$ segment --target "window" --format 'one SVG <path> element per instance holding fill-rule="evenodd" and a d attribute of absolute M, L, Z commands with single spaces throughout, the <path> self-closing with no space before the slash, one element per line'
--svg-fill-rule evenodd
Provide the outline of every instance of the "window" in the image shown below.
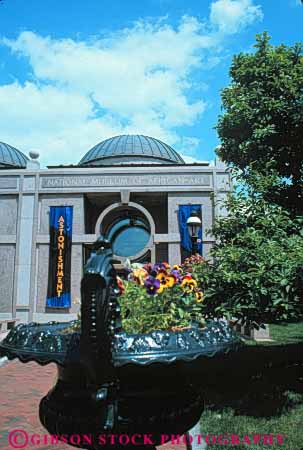
<path fill-rule="evenodd" d="M 125 209 L 119 211 L 119 214 L 115 213 L 106 217 L 107 225 L 103 228 L 105 231 L 104 233 L 107 239 L 111 240 L 113 248 L 113 253 L 117 256 L 128 258 L 138 255 L 142 252 L 149 242 L 151 234 L 149 223 L 142 213 L 133 209 Z"/>

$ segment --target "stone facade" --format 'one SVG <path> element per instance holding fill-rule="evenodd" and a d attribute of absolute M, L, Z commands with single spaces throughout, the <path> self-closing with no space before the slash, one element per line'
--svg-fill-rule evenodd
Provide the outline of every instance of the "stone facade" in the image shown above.
<path fill-rule="evenodd" d="M 78 167 L 61 167 L 41 170 L 36 162 L 30 161 L 26 169 L 0 170 L 0 256 L 1 260 L 0 277 L 0 319 L 15 317 L 23 321 L 71 320 L 79 308 L 73 304 L 70 310 L 50 310 L 45 308 L 48 276 L 49 240 L 49 216 L 50 206 L 73 205 L 73 221 L 71 285 L 72 300 L 80 297 L 80 282 L 85 261 L 85 245 L 94 241 L 100 232 L 100 228 L 107 215 L 114 212 L 115 208 L 130 207 L 138 210 L 141 215 L 146 217 L 151 231 L 151 236 L 145 250 L 148 250 L 152 262 L 166 259 L 170 262 L 178 264 L 181 260 L 180 237 L 178 219 L 178 206 L 188 204 L 201 205 L 203 233 L 203 254 L 207 257 L 215 239 L 206 231 L 211 228 L 216 215 L 227 214 L 224 210 L 213 203 L 212 194 L 222 201 L 230 189 L 230 177 L 221 161 L 212 166 L 205 164 L 114 166 L 88 168 Z"/>
<path fill-rule="evenodd" d="M 12 300 L 13 296 L 14 276 L 15 247 L 14 245 L 0 244 L 0 258 L 1 262 L 0 269 L 0 307 L 0 313 L 8 314 L 12 312 Z"/>

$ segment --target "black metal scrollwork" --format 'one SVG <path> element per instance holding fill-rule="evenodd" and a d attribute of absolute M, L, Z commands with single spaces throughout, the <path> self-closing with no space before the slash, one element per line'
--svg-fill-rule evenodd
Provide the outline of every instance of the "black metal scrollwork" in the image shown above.
<path fill-rule="evenodd" d="M 116 274 L 113 265 L 111 243 L 101 236 L 91 249 L 96 252 L 93 253 L 85 267 L 84 274 L 81 285 L 81 327 L 80 350 L 80 360 L 85 369 L 87 376 L 88 385 L 95 393 L 95 401 L 103 407 L 106 405 L 107 409 L 107 417 L 105 427 L 107 430 L 113 428 L 117 409 L 116 403 L 118 384 L 118 378 L 113 364 L 112 355 L 112 348 L 113 338 L 118 326 L 118 321 L 119 309 L 117 301 L 117 297 L 118 289 L 116 281 Z"/>

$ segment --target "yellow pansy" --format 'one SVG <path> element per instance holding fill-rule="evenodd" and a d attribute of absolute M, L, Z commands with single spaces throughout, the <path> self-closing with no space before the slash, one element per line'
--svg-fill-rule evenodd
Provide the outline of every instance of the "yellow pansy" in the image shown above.
<path fill-rule="evenodd" d="M 195 292 L 195 294 L 197 303 L 201 303 L 203 300 L 204 295 L 202 291 L 199 291 Z"/>
<path fill-rule="evenodd" d="M 137 269 L 136 268 L 133 272 L 133 277 L 135 282 L 140 285 L 143 286 L 146 279 L 148 275 L 148 273 L 145 269 L 141 268 Z"/>
<path fill-rule="evenodd" d="M 166 271 L 162 270 L 163 271 L 160 271 L 156 277 L 160 282 L 160 287 L 158 291 L 158 293 L 164 292 L 162 291 L 165 289 L 171 287 L 175 284 L 176 280 L 176 278 L 172 275 L 168 275 Z"/>
<path fill-rule="evenodd" d="M 181 286 L 184 292 L 189 293 L 193 292 L 193 291 L 197 286 L 197 281 L 191 278 L 184 278 L 181 284 Z"/>

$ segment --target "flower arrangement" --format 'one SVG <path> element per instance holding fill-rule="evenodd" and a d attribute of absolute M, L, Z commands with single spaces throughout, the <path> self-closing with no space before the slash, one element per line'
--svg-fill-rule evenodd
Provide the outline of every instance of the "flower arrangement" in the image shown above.
<path fill-rule="evenodd" d="M 120 292 L 119 299 L 121 310 L 122 328 L 129 333 L 148 333 L 155 330 L 170 330 L 175 331 L 189 327 L 194 324 L 202 328 L 205 324 L 204 315 L 204 294 L 201 288 L 201 283 L 195 275 L 195 267 L 203 265 L 204 259 L 197 254 L 185 260 L 184 264 L 171 266 L 165 262 L 160 264 L 134 265 L 129 264 L 126 269 L 128 275 L 125 281 L 117 275 L 117 284 Z M 71 330 L 80 330 L 81 324 L 81 315 L 79 311 L 77 320 L 73 324 L 66 332 Z M 79 304 L 81 300 L 77 299 L 74 303 Z"/>
<path fill-rule="evenodd" d="M 147 333 L 157 329 L 175 330 L 189 327 L 194 323 L 204 326 L 203 311 L 203 293 L 197 281 L 190 272 L 190 266 L 191 262 L 189 258 L 182 266 L 176 265 L 172 267 L 167 263 L 155 264 L 148 264 L 141 267 L 136 266 L 129 269 L 127 280 L 123 280 L 118 277 L 118 284 L 120 291 L 119 303 L 121 308 L 122 324 L 124 330 L 130 333 Z M 192 263 L 198 263 L 198 261 L 192 261 Z"/>

